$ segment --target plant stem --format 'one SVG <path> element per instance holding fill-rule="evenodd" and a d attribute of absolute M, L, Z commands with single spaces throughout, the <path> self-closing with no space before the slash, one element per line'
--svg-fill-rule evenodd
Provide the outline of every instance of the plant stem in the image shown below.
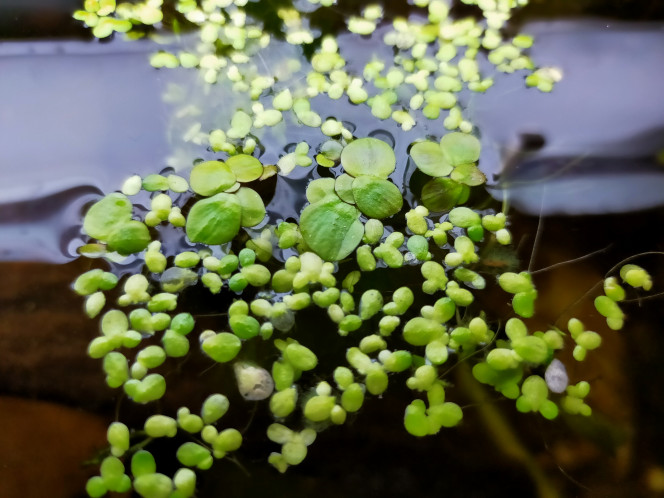
<path fill-rule="evenodd" d="M 530 476 L 536 488 L 538 498 L 559 498 L 559 492 L 549 480 L 545 473 L 525 446 L 521 442 L 504 416 L 493 402 L 489 400 L 485 389 L 472 375 L 470 367 L 466 361 L 458 365 L 456 379 L 459 386 L 478 408 L 480 417 L 489 436 L 495 444 L 504 454 L 524 467 Z"/>

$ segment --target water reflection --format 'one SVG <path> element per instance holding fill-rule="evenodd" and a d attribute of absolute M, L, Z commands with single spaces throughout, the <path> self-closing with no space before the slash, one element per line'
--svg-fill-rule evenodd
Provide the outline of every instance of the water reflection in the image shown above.
<path fill-rule="evenodd" d="M 159 169 L 169 151 L 162 125 L 169 114 L 161 99 L 163 76 L 147 65 L 148 54 L 156 49 L 153 43 L 95 44 L 68 42 L 0 43 L 0 66 L 3 76 L 0 80 L 0 92 L 6 97 L 0 110 L 0 175 L 3 180 L 0 190 L 0 203 L 20 201 L 53 193 L 55 186 L 64 179 L 83 185 L 92 185 L 105 189 L 110 185 L 119 185 L 126 176 L 146 168 Z"/>
<path fill-rule="evenodd" d="M 538 23 L 525 26 L 524 30 L 535 35 L 537 41 L 532 51 L 533 58 L 542 64 L 560 67 L 565 75 L 551 94 L 523 90 L 518 79 L 501 76 L 489 92 L 472 100 L 470 104 L 474 121 L 483 135 L 484 147 L 481 167 L 498 181 L 498 189 L 505 187 L 512 202 L 520 210 L 536 214 L 596 214 L 647 209 L 664 203 L 664 170 L 655 160 L 656 154 L 664 148 L 664 102 L 659 81 L 664 73 L 664 24 L 638 24 L 593 21 Z M 537 152 L 525 153 L 520 149 L 519 135 L 540 134 L 546 141 Z M 546 190 L 546 202 L 542 203 L 543 188 Z M 494 196 L 502 198 L 503 192 L 497 191 Z"/>
<path fill-rule="evenodd" d="M 224 122 L 241 103 L 224 98 L 228 89 L 219 83 L 203 93 L 196 71 L 155 71 L 146 62 L 155 45 L 149 42 L 115 43 L 43 42 L 23 44 L 9 43 L 0 46 L 0 63 L 6 76 L 0 80 L 0 91 L 11 96 L 0 111 L 0 125 L 5 132 L 0 137 L 0 162 L 3 241 L 1 259 L 23 258 L 57 261 L 72 257 L 70 248 L 61 250 L 63 233 L 77 233 L 78 219 L 52 218 L 48 231 L 43 225 L 44 214 L 37 209 L 25 210 L 19 230 L 16 218 L 8 225 L 12 204 L 41 199 L 34 205 L 43 206 L 46 198 L 71 204 L 76 186 L 93 186 L 101 191 L 119 187 L 123 179 L 134 173 L 147 174 L 168 165 L 178 169 L 190 166 L 193 159 L 216 157 L 195 138 Z M 654 207 L 663 203 L 664 172 L 653 158 L 664 145 L 664 99 L 653 98 L 661 93 L 656 75 L 664 74 L 664 32 L 661 25 L 567 21 L 526 25 L 523 30 L 537 37 L 532 56 L 539 63 L 561 67 L 565 77 L 550 95 L 525 89 L 520 77 L 498 74 L 494 88 L 485 94 L 460 94 L 481 133 L 484 147 L 480 165 L 494 182 L 494 196 L 502 200 L 506 188 L 513 206 L 528 213 L 569 214 L 620 212 Z M 415 139 L 445 133 L 439 122 L 420 119 L 413 129 L 405 133 L 392 120 L 380 121 L 343 99 L 330 106 L 327 97 L 315 97 L 311 103 L 323 118 L 353 116 L 358 137 L 377 132 L 394 138 L 397 157 L 406 157 L 407 146 Z M 288 143 L 303 141 L 314 144 L 321 142 L 320 131 L 300 126 L 291 119 L 257 135 L 264 149 L 261 159 L 265 164 L 276 163 Z M 376 56 L 389 57 L 389 48 L 376 40 L 384 35 L 385 26 L 370 38 L 338 37 L 342 53 L 352 54 L 347 69 L 359 73 L 364 62 Z M 275 41 L 262 56 L 268 71 L 276 70 L 289 59 L 303 60 L 299 48 Z M 282 212 L 281 218 L 296 215 L 292 203 L 284 207 L 283 199 L 292 199 L 293 191 L 283 182 L 279 182 L 271 212 Z M 521 151 L 514 143 L 525 134 L 543 136 L 543 146 L 535 151 Z M 302 180 L 309 172 L 295 170 L 293 180 Z M 407 177 L 406 163 L 400 163 L 397 174 Z M 39 240 L 38 249 L 25 250 Z M 289 75 L 297 82 L 299 73 Z"/>
<path fill-rule="evenodd" d="M 83 209 L 86 204 L 99 198 L 101 191 L 93 186 L 74 186 L 51 194 L 12 203 L 0 203 L 0 261 L 44 261 L 61 263 L 76 258 L 75 248 L 83 243 L 80 230 Z"/>

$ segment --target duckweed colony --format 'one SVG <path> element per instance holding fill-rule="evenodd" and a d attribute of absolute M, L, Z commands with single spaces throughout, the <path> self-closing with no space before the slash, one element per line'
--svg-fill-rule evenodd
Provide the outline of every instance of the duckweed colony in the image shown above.
<path fill-rule="evenodd" d="M 90 318 L 100 317 L 101 334 L 89 344 L 88 355 L 101 360 L 109 388 L 122 390 L 134 403 L 149 404 L 168 396 L 167 373 L 200 348 L 211 365 L 224 364 L 247 403 L 231 407 L 228 393 L 211 391 L 201 406 L 182 406 L 174 413 L 155 412 L 136 428 L 117 420 L 108 427 L 109 452 L 86 487 L 91 498 L 132 489 L 145 498 L 194 496 L 197 474 L 233 452 L 242 452 L 243 432 L 223 422 L 227 410 L 250 412 L 255 402 L 268 404 L 275 423 L 250 431 L 264 431 L 275 450 L 264 458 L 281 473 L 302 462 L 320 431 L 343 423 L 361 409 L 366 397 L 380 397 L 393 383 L 405 383 L 413 398 L 404 408 L 403 426 L 412 436 L 423 437 L 457 425 L 464 419 L 460 405 L 445 395 L 449 381 L 444 374 L 461 361 L 471 364 L 473 377 L 513 401 L 517 410 L 555 419 L 560 411 L 589 416 L 589 382 L 569 384 L 564 364 L 555 357 L 561 349 L 572 347 L 574 360 L 582 361 L 602 344 L 602 336 L 573 317 L 565 330 L 531 331 L 525 320 L 535 315 L 537 291 L 529 272 L 503 271 L 496 282 L 512 305 L 514 317 L 487 316 L 475 299 L 493 285 L 480 255 L 512 244 L 507 212 L 466 207 L 487 180 L 479 168 L 480 142 L 458 99 L 462 91 L 487 92 L 494 81 L 479 68 L 524 74 L 526 84 L 548 93 L 562 74 L 555 68 L 536 68 L 526 52 L 534 41 L 527 35 L 504 38 L 511 11 L 526 0 L 463 0 L 478 7 L 474 17 L 455 19 L 445 1 L 414 0 L 419 17 L 385 19 L 381 5 L 367 5 L 358 15 L 347 18 L 347 30 L 361 37 L 387 25 L 382 41 L 393 48 L 393 61 L 374 59 L 350 70 L 335 38 L 309 26 L 310 14 L 334 8 L 335 0 L 299 2 L 299 9 L 287 4 L 278 10 L 281 38 L 309 53 L 309 68 L 288 60 L 271 74 L 261 72 L 260 54 L 275 38 L 253 14 L 260 3 L 243 0 L 180 0 L 163 12 L 161 0 L 116 4 L 115 0 L 88 0 L 73 16 L 87 24 L 99 39 L 123 32 L 127 38 L 158 37 L 173 47 L 164 26 L 183 36 L 177 50 L 161 50 L 149 59 L 154 68 L 196 70 L 206 85 L 229 84 L 238 107 L 212 130 L 202 130 L 200 123 L 188 131 L 188 141 L 216 153 L 216 160 L 198 161 L 183 172 L 128 177 L 120 192 L 110 193 L 88 208 L 82 229 L 93 241 L 79 249 L 82 255 L 111 261 L 115 272 L 94 269 L 81 275 L 74 284 Z M 411 145 L 408 157 L 396 157 L 393 145 L 375 136 L 355 136 L 353 126 L 341 116 L 323 116 L 311 102 L 315 97 L 352 102 L 356 113 L 368 112 L 377 120 L 394 120 L 406 133 L 420 120 L 431 120 L 436 136 L 422 137 Z M 625 286 L 649 291 L 653 283 L 645 269 L 629 263 L 610 273 L 594 303 L 610 329 L 619 330 L 625 318 L 619 303 L 626 298 Z M 274 187 L 297 168 L 309 168 L 312 177 L 298 219 L 283 219 L 268 210 Z M 299 310 L 319 309 L 320 319 L 332 322 L 338 333 L 324 340 L 343 344 L 345 352 L 328 372 L 321 369 L 310 326 L 298 319 Z M 263 164 L 263 134 L 287 123 L 289 132 L 319 138 L 296 142 L 275 164 Z M 182 304 L 184 295 L 201 287 L 211 296 L 217 323 L 213 330 L 200 327 L 198 317 Z M 182 437 L 175 456 L 181 468 L 172 475 L 163 474 L 150 451 L 153 439 Z M 395 168 L 408 160 L 425 180 L 420 191 L 408 193 Z M 385 272 L 407 272 L 409 285 L 399 286 Z"/>

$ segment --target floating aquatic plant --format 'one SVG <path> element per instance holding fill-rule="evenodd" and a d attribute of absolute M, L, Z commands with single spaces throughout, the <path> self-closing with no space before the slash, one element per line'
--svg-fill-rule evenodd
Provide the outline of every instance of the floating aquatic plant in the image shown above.
<path fill-rule="evenodd" d="M 190 249 L 166 258 L 160 251 L 160 226 L 168 223 L 169 202 L 164 204 L 160 222 L 127 242 L 146 269 L 123 279 L 97 268 L 78 277 L 73 289 L 87 298 L 86 309 L 91 317 L 101 313 L 101 335 L 91 341 L 88 355 L 101 359 L 109 388 L 121 388 L 134 403 L 149 404 L 169 394 L 163 368 L 192 351 L 192 337 L 198 336 L 201 352 L 216 364 L 232 364 L 240 395 L 249 401 L 266 401 L 277 422 L 267 428 L 267 438 L 282 446 L 266 459 L 281 472 L 303 460 L 323 424 L 344 425 L 348 414 L 360 411 L 366 397 L 381 395 L 407 371 L 406 384 L 416 398 L 405 408 L 404 429 L 419 438 L 459 424 L 464 414 L 459 404 L 446 398 L 440 367 L 473 358 L 473 377 L 516 402 L 518 411 L 539 413 L 548 420 L 556 417 L 561 409 L 573 414 L 590 415 L 587 383 L 569 387 L 564 365 L 554 355 L 568 343 L 574 342 L 574 359 L 581 361 L 601 344 L 601 334 L 586 330 L 578 319 L 568 321 L 569 340 L 558 330 L 532 331 L 518 318 L 509 319 L 502 330 L 473 307 L 476 293 L 486 291 L 486 279 L 475 270 L 481 245 L 496 241 L 509 222 L 503 212 L 482 215 L 469 207 L 455 205 L 436 223 L 428 209 L 420 204 L 404 216 L 405 233 L 378 220 L 398 216 L 403 201 L 401 191 L 387 179 L 394 169 L 394 153 L 384 141 L 358 137 L 343 149 L 337 177 L 312 180 L 298 223 L 283 222 L 254 239 L 242 236 L 245 228 L 264 222 L 266 212 L 260 194 L 246 186 L 227 194 L 237 178 L 256 179 L 261 174 L 255 160 L 241 157 L 236 168 L 194 165 L 181 211 L 186 223 L 176 227 L 189 242 Z M 127 445 L 127 427 L 116 421 L 108 430 L 113 455 L 102 462 L 101 474 L 90 479 L 87 489 L 90 497 L 132 488 L 142 496 L 192 496 L 196 478 L 189 469 L 207 470 L 215 460 L 241 449 L 242 435 L 234 428 L 219 429 L 217 422 L 230 407 L 226 395 L 212 393 L 198 415 L 189 407 L 181 407 L 176 414 L 155 414 L 145 422 L 145 432 L 150 438 L 171 437 L 181 433 L 197 435 L 197 441 L 182 442 L 176 456 L 183 467 L 172 478 L 159 473 L 151 462 L 145 472 L 139 469 L 143 460 L 152 462 L 150 453 Z M 321 313 L 354 342 L 325 381 L 311 337 L 301 333 L 291 336 L 299 311 L 312 306 L 322 308 Z M 136 219 L 137 211 L 125 195 L 112 193 L 90 206 L 82 229 L 110 252 L 115 250 L 107 235 Z M 214 295 L 227 288 L 239 297 L 227 306 L 227 323 L 197 332 L 197 319 L 179 306 L 180 296 L 194 285 L 203 285 Z M 405 264 L 420 264 L 422 293 L 435 300 L 422 303 L 410 288 L 354 290 L 363 275 L 381 266 L 397 269 Z M 530 273 L 503 272 L 497 279 L 498 286 L 512 296 L 514 313 L 526 318 L 534 315 L 537 293 Z M 453 151 L 436 157 L 448 175 L 459 164 L 474 164 L 480 154 L 475 140 L 456 133 L 440 142 L 454 145 Z M 604 282 L 605 295 L 596 298 L 596 307 L 614 330 L 621 327 L 624 316 L 617 303 L 626 295 L 614 276 Z M 651 279 L 643 268 L 630 264 L 622 267 L 620 277 L 632 287 L 651 289 Z M 261 367 L 262 357 L 244 360 L 254 340 L 271 344 L 279 358 Z M 338 263 L 354 254 L 358 266 L 341 280 Z M 399 192 L 399 202 L 380 192 L 384 181 Z M 114 305 L 109 295 L 119 283 L 124 290 Z M 131 478 L 121 461 L 127 454 L 131 457 Z M 154 179 L 141 180 L 142 189 L 153 190 Z M 258 299 L 244 292 L 249 287 L 263 291 Z M 302 393 L 317 378 L 312 395 Z M 242 191 L 250 192 L 250 201 L 242 201 Z M 147 340 L 159 336 L 160 346 Z M 362 189 L 377 189 L 376 197 Z M 283 250 L 295 251 L 287 259 Z M 338 180 L 347 176 L 345 188 Z M 117 220 L 106 215 L 112 209 Z M 211 177 L 203 183 L 198 175 Z M 153 199 L 167 194 L 154 192 Z M 235 245 L 245 239 L 245 248 Z"/>
<path fill-rule="evenodd" d="M 227 365 L 243 400 L 267 404 L 275 422 L 265 427 L 265 438 L 278 446 L 265 459 L 281 473 L 303 461 L 320 430 L 342 424 L 371 397 L 379 397 L 397 383 L 404 383 L 413 397 L 404 405 L 403 428 L 414 437 L 425 437 L 463 422 L 464 408 L 448 395 L 446 372 L 457 365 L 471 365 L 474 379 L 513 401 L 518 411 L 555 419 L 560 411 L 590 416 L 589 382 L 570 383 L 558 352 L 569 345 L 577 362 L 601 346 L 602 334 L 586 329 L 578 319 L 570 319 L 566 330 L 534 330 L 518 317 L 488 316 L 476 297 L 498 291 L 521 319 L 535 316 L 538 292 L 531 272 L 501 270 L 494 284 L 482 270 L 483 254 L 496 246 L 512 246 L 508 213 L 464 205 L 487 180 L 479 168 L 480 142 L 463 116 L 459 95 L 462 90 L 487 91 L 493 80 L 481 76 L 477 59 L 482 52 L 500 71 L 530 70 L 526 83 L 549 92 L 560 74 L 548 69 L 536 69 L 526 54 L 533 40 L 523 35 L 504 41 L 501 30 L 517 2 L 477 2 L 484 19 L 453 19 L 445 1 L 416 0 L 415 5 L 426 10 L 427 21 L 399 18 L 384 20 L 380 6 L 369 6 L 347 22 L 350 32 L 366 37 L 379 28 L 383 43 L 395 48 L 394 61 L 367 60 L 361 74 L 347 73 L 345 56 L 333 36 L 322 37 L 308 28 L 308 16 L 286 6 L 278 11 L 287 43 L 299 46 L 318 42 L 305 73 L 306 87 L 288 80 L 298 69 L 288 69 L 278 88 L 275 75 L 257 74 L 253 56 L 272 41 L 270 35 L 244 9 L 247 0 L 177 0 L 174 10 L 196 29 L 196 46 L 177 53 L 161 51 L 149 60 L 155 68 L 198 68 L 207 86 L 228 80 L 236 96 L 249 99 L 208 132 L 197 122 L 186 134 L 191 141 L 210 148 L 216 159 L 190 164 L 188 179 L 178 174 L 132 176 L 122 185 L 122 193 L 110 193 L 88 208 L 82 230 L 91 240 L 80 253 L 121 264 L 126 256 L 136 260 L 130 271 L 89 270 L 76 280 L 73 290 L 86 298 L 85 311 L 92 318 L 100 315 L 100 334 L 89 343 L 88 355 L 101 361 L 108 388 L 121 389 L 133 402 L 155 408 L 142 427 L 130 427 L 116 420 L 108 428 L 110 452 L 86 487 L 90 497 L 132 490 L 146 498 L 194 496 L 198 474 L 232 452 L 242 451 L 243 433 L 223 423 L 226 412 L 247 408 L 230 403 L 231 394 L 212 389 L 201 406 L 180 406 L 175 412 L 161 413 L 156 402 L 170 394 L 168 372 L 181 367 L 183 357 L 199 354 L 210 366 Z M 405 131 L 413 129 L 420 114 L 455 132 L 413 142 L 408 153 L 417 170 L 430 178 L 408 198 L 396 173 L 399 161 L 392 145 L 376 137 L 355 136 L 352 126 L 338 117 L 321 116 L 310 100 L 321 93 L 333 101 L 344 97 L 378 119 L 393 119 Z M 165 17 L 160 0 L 126 4 L 88 0 L 76 14 L 100 39 L 118 31 L 137 37 L 153 31 Z M 315 164 L 326 173 L 308 182 L 305 204 L 294 219 L 280 219 L 270 212 L 264 181 Z M 320 127 L 321 143 L 300 139 L 274 164 L 263 164 L 259 136 L 265 128 L 282 126 L 287 118 L 296 130 Z M 625 316 L 619 305 L 627 293 L 616 276 L 608 277 L 594 305 L 612 330 L 621 329 Z M 161 473 L 150 449 L 151 439 L 182 437 L 175 456 L 181 467 L 171 477 Z M 331 368 L 322 358 L 318 331 L 300 325 L 303 309 L 337 332 L 324 342 L 343 345 Z M 214 300 L 214 327 L 187 308 L 187 295 L 207 291 Z M 629 263 L 618 271 L 623 284 L 649 292 L 653 285 L 647 270 Z M 396 277 L 382 281 L 370 276 L 379 269 Z M 149 210 L 130 200 L 135 195 L 149 200 Z M 310 0 L 324 9 L 335 2 Z"/>

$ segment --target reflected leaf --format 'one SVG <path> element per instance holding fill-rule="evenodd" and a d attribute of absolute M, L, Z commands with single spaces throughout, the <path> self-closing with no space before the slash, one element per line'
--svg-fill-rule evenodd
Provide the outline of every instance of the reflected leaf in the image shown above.
<path fill-rule="evenodd" d="M 343 147 L 341 143 L 336 140 L 328 140 L 321 145 L 320 150 L 320 154 L 327 160 L 333 163 L 339 161 Z"/>
<path fill-rule="evenodd" d="M 88 258 L 98 258 L 103 257 L 106 253 L 106 246 L 102 244 L 86 244 L 81 246 L 77 249 L 77 253 Z"/>
<path fill-rule="evenodd" d="M 274 176 L 278 173 L 278 169 L 277 166 L 273 165 L 266 165 L 268 166 L 264 166 L 264 169 L 262 174 L 260 178 L 258 179 L 261 181 L 265 180 Z"/>
<path fill-rule="evenodd" d="M 248 135 L 251 129 L 253 121 L 250 115 L 241 110 L 236 111 L 231 120 L 231 129 L 227 132 L 228 137 L 236 139 L 243 138 Z"/>
<path fill-rule="evenodd" d="M 190 269 L 177 267 L 169 268 L 161 275 L 160 282 L 161 289 L 165 292 L 173 293 L 178 292 L 189 286 L 194 285 L 198 282 L 198 274 Z"/>

